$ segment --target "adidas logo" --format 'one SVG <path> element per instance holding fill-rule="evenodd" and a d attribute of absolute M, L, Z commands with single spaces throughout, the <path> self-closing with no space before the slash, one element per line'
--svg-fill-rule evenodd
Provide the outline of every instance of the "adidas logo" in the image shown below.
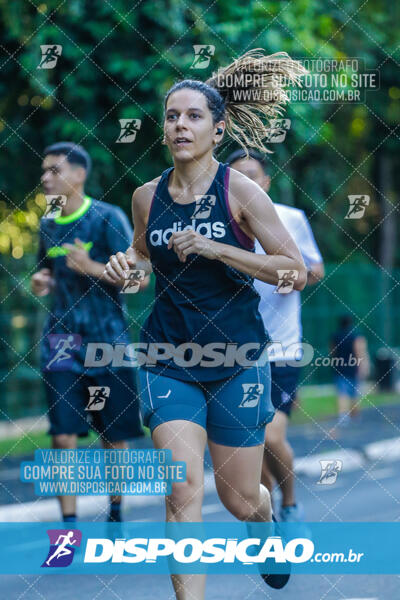
<path fill-rule="evenodd" d="M 168 244 L 168 239 L 174 232 L 192 229 L 208 238 L 216 238 L 216 239 L 225 237 L 226 233 L 226 227 L 224 223 L 219 221 L 213 222 L 202 222 L 196 225 L 196 219 L 192 219 L 191 224 L 184 227 L 181 226 L 184 224 L 180 221 L 173 223 L 172 227 L 165 229 L 166 230 L 160 229 L 152 230 L 149 235 L 150 243 L 154 246 L 159 246 L 163 244 Z"/>

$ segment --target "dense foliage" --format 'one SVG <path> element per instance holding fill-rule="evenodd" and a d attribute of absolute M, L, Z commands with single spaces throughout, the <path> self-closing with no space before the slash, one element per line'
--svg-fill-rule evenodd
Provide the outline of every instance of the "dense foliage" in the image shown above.
<path fill-rule="evenodd" d="M 295 204 L 306 211 L 326 261 L 378 261 L 389 267 L 400 258 L 392 253 L 398 212 L 395 190 L 399 183 L 399 169 L 395 168 L 399 136 L 395 128 L 399 120 L 399 4 L 376 0 L 361 4 L 353 0 L 324 2 L 304 0 L 285 2 L 258 0 L 239 3 L 223 0 L 207 3 L 196 0 L 148 0 L 133 3 L 122 0 L 49 0 L 45 3 L 31 0 L 0 1 L 0 14 L 2 32 L 0 97 L 1 101 L 0 143 L 2 148 L 0 215 L 4 220 L 0 228 L 0 251 L 18 258 L 33 249 L 41 201 L 37 194 L 43 146 L 58 140 L 71 140 L 82 143 L 91 153 L 95 166 L 87 188 L 92 195 L 130 210 L 130 197 L 135 187 L 159 174 L 169 163 L 169 156 L 160 144 L 162 131 L 162 98 L 173 82 L 186 77 L 205 79 L 212 71 L 251 48 L 262 47 L 271 53 L 285 49 L 293 58 L 362 59 L 364 70 L 379 72 L 380 90 L 362 92 L 361 103 L 332 103 L 322 102 L 292 103 L 286 115 L 293 123 L 284 143 L 274 145 L 269 165 L 273 179 L 271 195 L 274 200 Z M 345 220 L 349 194 L 368 194 L 372 199 L 363 219 Z M 143 123 L 133 144 L 117 144 L 120 118 L 138 118 Z M 191 69 L 194 43 L 216 46 L 208 69 Z M 54 69 L 38 69 L 42 44 L 60 44 L 63 51 Z M 219 157 L 235 148 L 227 139 Z"/>

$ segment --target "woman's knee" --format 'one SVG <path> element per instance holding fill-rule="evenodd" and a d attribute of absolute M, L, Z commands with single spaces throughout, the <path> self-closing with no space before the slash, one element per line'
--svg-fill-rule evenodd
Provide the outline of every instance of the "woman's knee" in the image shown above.
<path fill-rule="evenodd" d="M 242 491 L 238 490 L 230 490 L 230 494 L 225 491 L 219 494 L 222 502 L 229 512 L 239 520 L 243 521 L 250 520 L 257 512 L 260 502 L 260 494 L 258 490 L 251 493 L 247 491 Z"/>
<path fill-rule="evenodd" d="M 197 505 L 202 506 L 203 491 L 201 485 L 197 482 L 187 478 L 187 481 L 172 484 L 172 493 L 166 497 L 166 501 L 169 508 L 175 514 L 182 511 L 190 506 Z"/>

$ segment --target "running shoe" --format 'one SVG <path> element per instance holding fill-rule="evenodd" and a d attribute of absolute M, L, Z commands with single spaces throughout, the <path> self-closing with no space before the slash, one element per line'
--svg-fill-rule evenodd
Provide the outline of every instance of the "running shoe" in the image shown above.
<path fill-rule="evenodd" d="M 279 514 L 281 522 L 300 522 L 304 521 L 304 510 L 302 505 L 298 503 L 294 505 L 288 506 L 282 506 Z"/>
<path fill-rule="evenodd" d="M 311 531 L 304 522 L 304 509 L 301 503 L 298 503 L 292 506 L 282 506 L 280 510 L 280 520 L 285 523 L 289 523 L 294 524 L 293 527 L 290 527 L 290 532 L 291 536 L 296 537 L 312 539 L 311 535 Z"/>
<path fill-rule="evenodd" d="M 263 579 L 266 584 L 275 589 L 280 589 L 284 587 L 288 583 L 290 576 L 291 567 L 290 562 L 286 562 L 282 567 L 283 573 L 261 574 Z M 275 524 L 275 532 L 277 536 L 281 537 L 279 526 L 275 517 L 272 514 L 272 519 Z"/>

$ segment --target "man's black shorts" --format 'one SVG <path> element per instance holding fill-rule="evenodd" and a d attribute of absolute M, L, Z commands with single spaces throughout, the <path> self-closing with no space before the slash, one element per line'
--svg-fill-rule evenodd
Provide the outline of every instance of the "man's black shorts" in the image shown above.
<path fill-rule="evenodd" d="M 114 442 L 126 440 L 143 435 L 141 424 L 134 369 L 128 368 L 117 368 L 92 376 L 65 371 L 41 372 L 45 385 L 50 425 L 49 435 L 64 434 L 76 434 L 80 436 L 87 436 L 90 427 L 107 442 Z"/>
<path fill-rule="evenodd" d="M 271 362 L 271 396 L 272 402 L 276 410 L 280 410 L 289 416 L 291 412 L 293 403 L 295 399 L 298 383 L 300 371 L 300 367 L 286 366 L 278 366 L 280 363 Z"/>

